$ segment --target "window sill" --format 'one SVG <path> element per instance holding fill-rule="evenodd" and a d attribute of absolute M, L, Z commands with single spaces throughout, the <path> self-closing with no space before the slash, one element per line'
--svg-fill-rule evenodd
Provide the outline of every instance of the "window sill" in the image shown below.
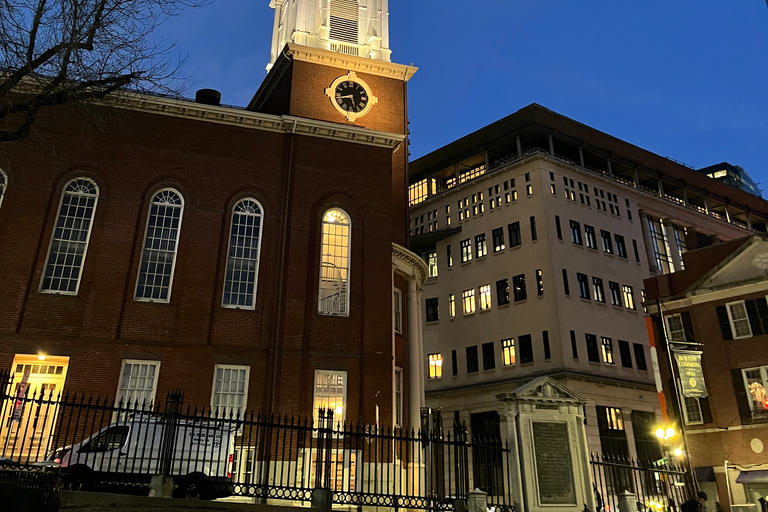
<path fill-rule="evenodd" d="M 583 302 L 587 303 L 592 304 L 592 301 L 589 299 L 582 297 L 580 297 L 580 300 Z"/>
<path fill-rule="evenodd" d="M 594 248 L 587 246 L 587 250 L 594 253 L 598 253 L 598 252 L 597 248 Z"/>
<path fill-rule="evenodd" d="M 594 361 L 589 361 L 590 366 L 591 365 L 598 366 L 602 366 L 600 362 Z"/>
<path fill-rule="evenodd" d="M 479 375 L 479 371 L 474 371 L 476 372 L 467 372 L 467 376 L 470 377 L 475 377 Z"/>
<path fill-rule="evenodd" d="M 493 368 L 487 369 L 483 369 L 482 373 L 487 374 L 496 372 L 495 371 L 495 367 Z"/>
<path fill-rule="evenodd" d="M 484 313 L 491 311 L 492 308 L 489 307 L 489 308 L 479 310 L 478 312 L 481 314 Z"/>
<path fill-rule="evenodd" d="M 509 250 L 512 250 L 517 249 L 523 246 L 521 245 L 523 244 L 517 244 L 519 245 L 511 246 L 510 245 Z"/>
<path fill-rule="evenodd" d="M 473 261 L 471 259 L 466 261 L 461 262 L 461 264 L 459 265 L 464 266 L 469 264 Z"/>
<path fill-rule="evenodd" d="M 439 320 L 434 320 L 432 321 L 427 321 L 426 320 L 425 325 L 429 326 L 439 324 Z"/>
<path fill-rule="evenodd" d="M 520 364 L 521 367 L 525 367 L 534 366 L 535 363 L 532 361 L 529 362 L 521 363 Z"/>
<path fill-rule="evenodd" d="M 72 296 L 76 296 L 79 294 L 76 292 L 57 291 L 53 290 L 38 290 L 38 293 L 48 295 Z M 136 300 L 138 299 L 133 299 Z"/>
<path fill-rule="evenodd" d="M 504 254 L 504 253 L 506 250 L 506 248 L 502 249 L 498 250 L 500 251 L 495 251 L 493 252 L 493 256 Z"/>
<path fill-rule="evenodd" d="M 169 304 L 171 300 L 158 300 L 152 299 L 138 298 L 134 298 L 133 301 L 136 302 L 142 303 L 163 304 Z M 337 315 L 325 315 L 328 316 L 339 316 Z"/>
<path fill-rule="evenodd" d="M 605 307 L 608 305 L 604 302 L 595 300 L 594 303 L 595 305 L 603 307 Z"/>
<path fill-rule="evenodd" d="M 506 308 L 510 307 L 510 303 L 508 302 L 503 304 L 499 304 L 498 303 L 497 308 Z"/>
<path fill-rule="evenodd" d="M 516 366 L 516 364 L 512 364 L 510 365 L 503 365 L 502 368 L 503 370 L 514 369 Z"/>
<path fill-rule="evenodd" d="M 526 298 L 527 299 L 516 300 L 514 301 L 515 305 L 526 303 L 528 299 Z"/>
<path fill-rule="evenodd" d="M 613 258 L 616 256 L 612 253 L 610 253 L 603 251 L 603 253 L 605 256 L 609 256 L 609 257 Z"/>

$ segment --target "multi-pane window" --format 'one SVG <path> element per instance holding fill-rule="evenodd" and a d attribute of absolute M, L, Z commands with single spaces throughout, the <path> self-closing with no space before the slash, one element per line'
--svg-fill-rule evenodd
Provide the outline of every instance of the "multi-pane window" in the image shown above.
<path fill-rule="evenodd" d="M 612 339 L 607 337 L 602 337 L 601 340 L 602 353 L 603 357 L 603 363 L 612 365 L 614 364 Z"/>
<path fill-rule="evenodd" d="M 704 423 L 703 418 L 700 401 L 698 398 L 683 396 L 684 406 L 684 419 L 686 424 L 690 424 L 692 425 Z"/>
<path fill-rule="evenodd" d="M 40 291 L 70 294 L 77 294 L 91 231 L 92 224 L 98 197 L 98 190 L 94 182 L 86 178 L 75 178 L 64 187 L 56 223 L 52 236 L 44 273 L 40 286 Z M 4 184 L 0 189 L 0 201 L 4 188 Z"/>
<path fill-rule="evenodd" d="M 642 344 L 634 343 L 633 345 L 635 360 L 636 365 L 638 370 L 647 370 L 647 366 L 644 347 Z"/>
<path fill-rule="evenodd" d="M 438 270 L 437 251 L 432 251 L 425 253 L 424 258 L 427 264 L 428 270 L 428 277 L 431 278 L 438 277 Z"/>
<path fill-rule="evenodd" d="M 768 394 L 766 390 L 768 387 L 768 367 L 757 367 L 759 368 L 743 369 L 742 373 L 749 403 L 753 417 L 757 416 L 764 417 L 768 414 L 768 409 L 766 409 L 766 400 L 768 400 Z"/>
<path fill-rule="evenodd" d="M 600 361 L 596 335 L 587 333 L 585 335 L 587 350 L 588 360 L 591 362 L 595 362 L 599 363 Z"/>
<path fill-rule="evenodd" d="M 327 211 L 323 214 L 320 277 L 318 301 L 318 310 L 320 315 L 343 316 L 349 316 L 349 283 L 351 240 L 351 225 L 349 216 L 341 209 L 335 208 Z"/>
<path fill-rule="evenodd" d="M 577 273 L 577 279 L 579 290 L 579 294 L 580 298 L 586 299 L 590 298 L 589 286 L 588 281 L 588 276 L 584 274 Z"/>
<path fill-rule="evenodd" d="M 119 386 L 116 398 L 116 403 L 121 403 L 123 408 L 150 409 L 155 398 L 156 387 L 160 364 L 160 361 L 134 360 L 124 360 Z"/>
<path fill-rule="evenodd" d="M 519 222 L 515 222 L 508 225 L 509 239 L 509 247 L 515 247 L 521 245 L 521 234 Z"/>
<path fill-rule="evenodd" d="M 480 287 L 480 304 L 481 310 L 487 310 L 491 308 L 492 301 L 491 296 L 491 288 L 489 283 Z"/>
<path fill-rule="evenodd" d="M 682 342 L 686 341 L 685 328 L 680 314 L 671 314 L 673 315 L 666 316 L 665 319 L 667 326 L 667 336 L 669 341 L 675 341 Z"/>
<path fill-rule="evenodd" d="M 449 294 L 448 298 L 449 316 L 450 318 L 454 318 L 456 314 L 455 294 Z"/>
<path fill-rule="evenodd" d="M 737 302 L 726 304 L 727 311 L 732 333 L 734 339 L 738 339 L 750 337 L 753 335 L 744 300 Z"/>
<path fill-rule="evenodd" d="M 434 322 L 439 320 L 439 302 L 438 298 L 427 298 L 426 301 L 426 322 Z"/>
<path fill-rule="evenodd" d="M 493 341 L 488 343 L 484 343 L 482 346 L 483 370 L 490 370 L 495 368 L 495 351 Z"/>
<path fill-rule="evenodd" d="M 666 274 L 675 271 L 670 255 L 671 251 L 669 245 L 669 241 L 666 232 L 666 227 L 662 221 L 649 216 L 647 217 L 650 236 L 657 270 L 662 273 Z"/>
<path fill-rule="evenodd" d="M 530 222 L 531 236 L 532 241 L 536 241 L 537 239 L 537 233 L 535 216 L 531 216 L 530 218 Z"/>
<path fill-rule="evenodd" d="M 614 236 L 616 245 L 616 253 L 618 257 L 626 259 L 627 257 L 627 252 L 626 247 L 625 240 L 623 236 L 618 234 Z"/>
<path fill-rule="evenodd" d="M 622 367 L 629 368 L 633 368 L 630 346 L 628 342 L 623 340 L 618 341 L 620 351 L 620 355 Z"/>
<path fill-rule="evenodd" d="M 486 256 L 487 252 L 486 238 L 485 233 L 475 236 L 475 243 L 476 257 L 480 258 L 481 257 Z"/>
<path fill-rule="evenodd" d="M 623 290 L 624 304 L 627 309 L 634 310 L 635 308 L 633 291 L 632 287 L 627 285 L 623 285 Z"/>
<path fill-rule="evenodd" d="M 521 274 L 513 277 L 513 296 L 515 301 L 522 301 L 527 299 L 526 283 L 525 274 Z"/>
<path fill-rule="evenodd" d="M 584 225 L 586 244 L 588 248 L 593 249 L 597 249 L 597 247 L 594 227 L 589 225 Z"/>
<path fill-rule="evenodd" d="M 542 272 L 539 268 L 535 273 L 536 277 L 537 291 L 537 295 L 539 296 L 543 296 L 544 292 L 543 277 Z"/>
<path fill-rule="evenodd" d="M 247 403 L 249 366 L 216 365 L 214 369 L 214 378 L 211 402 L 211 412 L 213 416 L 224 418 L 241 418 L 244 414 Z"/>
<path fill-rule="evenodd" d="M 467 373 L 474 373 L 479 371 L 478 349 L 476 345 L 472 346 L 466 348 L 466 357 Z"/>
<path fill-rule="evenodd" d="M 511 366 L 515 365 L 516 360 L 515 355 L 515 341 L 513 338 L 501 340 L 503 365 L 506 366 Z"/>
<path fill-rule="evenodd" d="M 175 189 L 163 189 L 154 196 L 151 203 L 147 222 L 143 248 L 135 294 L 135 299 L 151 301 L 168 302 L 170 298 L 184 204 L 182 197 Z"/>
<path fill-rule="evenodd" d="M 610 232 L 601 229 L 601 238 L 604 252 L 609 254 L 613 254 L 613 247 Z"/>
<path fill-rule="evenodd" d="M 2 204 L 5 193 L 7 186 L 8 180 L 7 176 L 4 171 L 0 168 L 0 206 L 2 206 Z"/>
<path fill-rule="evenodd" d="M 452 267 L 453 265 L 453 259 L 451 249 L 451 245 L 447 245 L 446 248 L 446 255 L 447 267 Z"/>
<path fill-rule="evenodd" d="M 605 302 L 605 297 L 604 293 L 603 280 L 597 277 L 592 277 L 593 291 L 593 296 L 595 301 L 603 303 Z"/>
<path fill-rule="evenodd" d="M 461 262 L 464 263 L 472 260 L 472 253 L 471 240 L 467 239 L 460 242 L 461 252 Z"/>
<path fill-rule="evenodd" d="M 473 314 L 476 308 L 475 297 L 475 290 L 473 289 L 463 291 L 462 295 L 463 305 L 463 314 L 466 315 Z"/>
<path fill-rule="evenodd" d="M 396 367 L 394 375 L 394 392 L 395 396 L 394 425 L 396 427 L 403 427 L 403 415 L 404 407 L 403 391 L 404 389 L 403 372 L 402 368 Z"/>
<path fill-rule="evenodd" d="M 428 354 L 428 363 L 429 367 L 428 372 L 428 378 L 433 379 L 437 379 L 441 378 L 442 374 L 442 356 L 440 353 Z"/>
<path fill-rule="evenodd" d="M 508 279 L 503 279 L 496 282 L 497 296 L 497 305 L 504 305 L 509 303 L 509 286 Z"/>
<path fill-rule="evenodd" d="M 684 270 L 684 264 L 682 256 L 687 250 L 687 245 L 686 238 L 687 232 L 685 227 L 678 226 L 676 225 L 672 225 L 672 229 L 674 234 L 675 242 L 675 246 L 679 254 L 680 270 Z"/>
<path fill-rule="evenodd" d="M 492 237 L 494 252 L 498 252 L 503 250 L 506 248 L 505 244 L 503 228 L 496 228 L 492 230 Z"/>
<path fill-rule="evenodd" d="M 319 418 L 319 411 L 323 410 L 332 412 L 335 426 L 344 423 L 346 416 L 346 395 L 347 375 L 347 371 L 329 370 L 315 370 L 315 379 L 313 408 L 314 420 L 317 422 Z"/>
<path fill-rule="evenodd" d="M 609 281 L 609 287 L 611 300 L 611 304 L 615 306 L 621 306 L 621 294 L 620 287 L 619 283 L 615 282 Z"/>
<path fill-rule="evenodd" d="M 571 220 L 570 222 L 571 238 L 572 242 L 579 245 L 583 244 L 582 240 L 580 224 L 579 222 Z"/>
<path fill-rule="evenodd" d="M 532 341 L 531 335 L 523 335 L 518 338 L 520 360 L 521 364 L 530 363 L 534 361 Z"/>
<path fill-rule="evenodd" d="M 259 204 L 254 199 L 248 198 L 238 202 L 233 209 L 230 233 L 230 238 L 222 304 L 225 307 L 251 309 L 255 308 L 255 298 L 257 287 L 262 220 L 262 210 Z"/>

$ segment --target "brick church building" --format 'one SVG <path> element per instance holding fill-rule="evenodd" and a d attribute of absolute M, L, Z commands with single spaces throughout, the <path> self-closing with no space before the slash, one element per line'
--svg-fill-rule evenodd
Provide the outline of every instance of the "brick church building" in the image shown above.
<path fill-rule="evenodd" d="M 246 109 L 221 106 L 215 91 L 200 91 L 196 102 L 122 93 L 99 105 L 53 108 L 41 114 L 32 136 L 0 147 L 0 368 L 10 368 L 16 390 L 24 379 L 30 393 L 50 389 L 115 396 L 127 400 L 162 400 L 170 389 L 182 389 L 188 402 L 225 411 L 242 410 L 310 416 L 321 407 L 332 408 L 343 420 L 404 426 L 418 423 L 418 412 L 423 403 L 420 290 L 428 269 L 408 248 L 407 177 L 408 152 L 406 87 L 416 68 L 390 62 L 387 1 L 376 0 L 377 8 L 360 9 L 354 0 L 273 2 L 275 27 L 269 73 Z"/>

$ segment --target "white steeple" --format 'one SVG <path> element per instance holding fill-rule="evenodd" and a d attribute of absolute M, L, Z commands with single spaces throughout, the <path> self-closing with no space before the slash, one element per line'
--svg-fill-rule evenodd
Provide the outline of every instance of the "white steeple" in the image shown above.
<path fill-rule="evenodd" d="M 268 69 L 274 64 L 285 44 L 292 43 L 334 51 L 348 55 L 364 57 L 389 62 L 391 54 L 389 47 L 388 10 L 388 0 L 270 0 L 270 7 L 275 8 L 275 16 L 270 63 Z"/>

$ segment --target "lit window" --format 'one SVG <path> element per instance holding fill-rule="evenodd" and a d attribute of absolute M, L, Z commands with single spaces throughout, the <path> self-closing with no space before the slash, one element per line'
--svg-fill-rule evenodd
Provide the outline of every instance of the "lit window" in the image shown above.
<path fill-rule="evenodd" d="M 611 430 L 618 430 L 622 431 L 625 430 L 621 409 L 609 407 L 603 407 L 597 406 L 598 414 L 602 413 L 603 417 L 602 419 L 607 428 Z"/>
<path fill-rule="evenodd" d="M 516 361 L 515 356 L 515 342 L 513 338 L 501 340 L 502 350 L 503 366 L 514 366 Z"/>
<path fill-rule="evenodd" d="M 429 370 L 428 377 L 431 379 L 437 379 L 441 378 L 442 374 L 442 356 L 439 352 L 435 354 L 429 354 L 428 357 Z"/>
<path fill-rule="evenodd" d="M 159 371 L 160 361 L 132 360 L 124 360 L 117 394 L 116 401 L 122 408 L 146 410 L 151 410 L 155 397 L 156 387 Z"/>
<path fill-rule="evenodd" d="M 3 199 L 4 197 L 8 182 L 8 179 L 6 174 L 1 168 L 0 171 L 0 206 L 2 206 Z"/>
<path fill-rule="evenodd" d="M 475 245 L 476 257 L 479 258 L 487 255 L 487 251 L 486 239 L 485 234 L 475 235 Z"/>
<path fill-rule="evenodd" d="M 403 330 L 402 315 L 402 292 L 398 289 L 393 289 L 393 296 L 394 324 L 394 328 L 396 333 L 402 334 Z"/>
<path fill-rule="evenodd" d="M 766 373 L 767 367 L 758 367 L 760 368 L 743 369 L 742 373 L 749 403 L 753 417 L 764 417 L 768 416 L 768 410 L 765 405 L 768 395 L 765 390 L 768 386 L 768 376 Z"/>
<path fill-rule="evenodd" d="M 726 304 L 731 329 L 734 339 L 738 339 L 751 337 L 753 335 L 744 301 L 737 302 Z"/>
<path fill-rule="evenodd" d="M 254 199 L 248 198 L 237 203 L 233 209 L 231 225 L 229 246 L 223 297 L 223 307 L 254 309 L 258 275 L 260 245 L 261 241 L 262 211 L 259 204 Z"/>
<path fill-rule="evenodd" d="M 463 303 L 463 314 L 466 315 L 473 314 L 476 308 L 475 297 L 475 290 L 473 289 L 463 291 L 462 295 Z"/>
<path fill-rule="evenodd" d="M 481 310 L 487 310 L 491 308 L 491 288 L 489 284 L 480 287 L 480 300 Z"/>
<path fill-rule="evenodd" d="M 403 369 L 396 366 L 394 376 L 395 407 L 394 414 L 394 421 L 395 427 L 403 427 L 403 406 L 404 402 L 403 397 Z"/>
<path fill-rule="evenodd" d="M 449 312 L 450 318 L 455 318 L 456 313 L 455 296 L 454 294 L 449 294 Z"/>
<path fill-rule="evenodd" d="M 453 264 L 453 260 L 451 248 L 451 245 L 447 245 L 446 248 L 446 252 L 447 266 L 452 268 Z"/>
<path fill-rule="evenodd" d="M 437 252 L 433 251 L 425 254 L 425 258 L 428 268 L 428 278 L 438 277 L 438 269 Z"/>
<path fill-rule="evenodd" d="M 315 370 L 315 382 L 313 414 L 316 423 L 319 418 L 319 412 L 321 409 L 333 412 L 334 424 L 339 425 L 345 421 L 346 413 L 346 389 L 347 371 L 323 370 Z"/>
<path fill-rule="evenodd" d="M 601 341 L 602 347 L 603 363 L 612 365 L 614 364 L 612 339 L 607 337 L 602 337 Z"/>
<path fill-rule="evenodd" d="M 471 240 L 467 239 L 460 242 L 461 250 L 461 262 L 464 263 L 472 260 L 472 253 Z"/>
<path fill-rule="evenodd" d="M 211 415 L 223 418 L 239 418 L 243 417 L 247 403 L 249 372 L 249 366 L 216 365 L 214 371 L 214 379 L 211 403 Z"/>
<path fill-rule="evenodd" d="M 595 301 L 603 303 L 605 302 L 605 297 L 604 293 L 603 280 L 600 278 L 594 277 L 592 278 L 593 286 L 593 296 Z"/>
<path fill-rule="evenodd" d="M 163 189 L 153 197 L 148 217 L 140 266 L 135 295 L 135 300 L 143 300 L 165 302 L 169 302 L 171 290 L 184 204 L 181 195 L 173 189 Z"/>
<path fill-rule="evenodd" d="M 679 314 L 668 315 L 665 319 L 667 324 L 667 333 L 669 341 L 677 341 L 682 342 L 686 341 L 685 331 L 681 315 Z"/>
<path fill-rule="evenodd" d="M 531 196 L 532 194 L 532 186 L 533 185 L 530 184 L 526 185 L 526 190 L 527 196 Z"/>
<path fill-rule="evenodd" d="M 426 304 L 426 322 L 435 322 L 439 320 L 439 303 L 438 298 L 429 298 L 425 300 Z"/>
<path fill-rule="evenodd" d="M 494 252 L 498 252 L 503 250 L 506 248 L 505 244 L 503 228 L 497 228 L 492 230 L 492 237 Z"/>
<path fill-rule="evenodd" d="M 543 296 L 544 292 L 543 279 L 542 271 L 540 269 L 536 271 L 537 295 L 539 296 Z"/>
<path fill-rule="evenodd" d="M 349 272 L 351 237 L 351 229 L 349 217 L 342 209 L 332 209 L 325 212 L 323 216 L 320 278 L 318 302 L 318 310 L 321 315 L 349 316 Z"/>
<path fill-rule="evenodd" d="M 624 304 L 627 309 L 634 310 L 635 308 L 633 292 L 633 287 L 626 285 L 624 285 L 623 288 Z"/>
<path fill-rule="evenodd" d="M 56 224 L 53 231 L 43 277 L 40 286 L 40 291 L 75 295 L 78 291 L 98 197 L 98 190 L 94 182 L 86 178 L 76 178 L 68 183 L 63 190 Z"/>

